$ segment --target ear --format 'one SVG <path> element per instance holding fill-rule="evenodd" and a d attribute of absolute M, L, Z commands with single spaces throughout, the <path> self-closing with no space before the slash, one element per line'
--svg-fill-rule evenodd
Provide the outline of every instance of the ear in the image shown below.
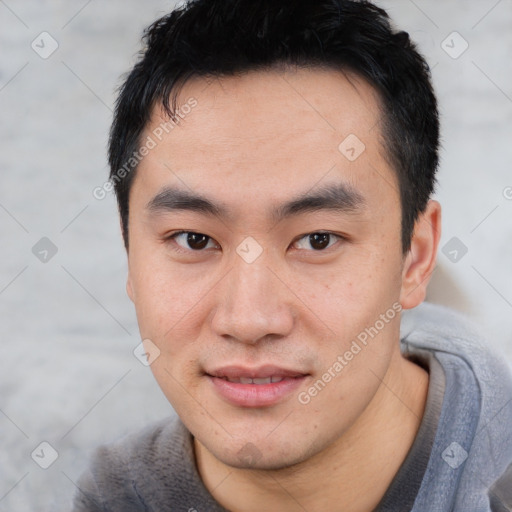
<path fill-rule="evenodd" d="M 400 302 L 404 310 L 416 307 L 425 299 L 427 286 L 430 280 L 431 275 L 435 268 L 437 252 L 441 233 L 441 206 L 437 200 L 429 200 L 426 209 L 418 218 L 415 225 L 411 243 L 411 247 L 405 259 L 402 272 L 402 283 L 400 297 Z"/>

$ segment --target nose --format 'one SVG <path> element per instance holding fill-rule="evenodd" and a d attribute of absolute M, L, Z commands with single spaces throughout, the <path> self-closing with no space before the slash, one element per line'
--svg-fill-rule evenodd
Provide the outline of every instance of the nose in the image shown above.
<path fill-rule="evenodd" d="M 217 335 L 249 344 L 253 344 L 266 337 L 282 337 L 288 335 L 293 330 L 294 320 L 293 295 L 276 272 L 269 267 L 263 256 L 254 262 L 248 263 L 237 255 L 235 265 L 222 281 L 217 290 L 217 302 L 212 321 L 212 328 Z"/>

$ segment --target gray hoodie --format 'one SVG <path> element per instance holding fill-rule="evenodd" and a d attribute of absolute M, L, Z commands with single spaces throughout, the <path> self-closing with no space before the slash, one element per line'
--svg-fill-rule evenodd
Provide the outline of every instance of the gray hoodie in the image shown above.
<path fill-rule="evenodd" d="M 426 303 L 403 314 L 401 327 L 401 347 L 404 355 L 425 367 L 431 373 L 425 411 L 418 434 L 404 462 L 375 512 L 506 512 L 512 510 L 512 378 L 510 369 L 503 360 L 491 352 L 483 339 L 464 317 L 446 308 Z M 89 470 L 81 478 L 75 500 L 74 512 L 143 512 L 225 512 L 203 485 L 195 466 L 191 434 L 178 418 L 170 418 L 97 450 Z M 254 512 L 260 512 L 256 503 Z"/>

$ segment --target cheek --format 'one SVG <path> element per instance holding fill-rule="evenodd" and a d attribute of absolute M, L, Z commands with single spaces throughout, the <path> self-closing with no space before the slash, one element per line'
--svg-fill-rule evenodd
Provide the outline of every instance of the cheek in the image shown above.
<path fill-rule="evenodd" d="M 182 400 L 183 388 L 186 382 L 187 389 L 194 386 L 197 379 L 199 343 L 201 333 L 207 323 L 209 303 L 209 292 L 215 284 L 214 275 L 201 273 L 190 266 L 178 270 L 165 256 L 157 255 L 155 250 L 153 255 L 141 254 L 139 258 L 133 257 L 130 267 L 135 298 L 134 302 L 140 332 L 142 339 L 150 339 L 158 348 L 160 355 L 151 365 L 151 369 L 164 392 L 172 402 Z"/>
<path fill-rule="evenodd" d="M 195 318 L 200 310 L 201 300 L 208 291 L 208 284 L 190 269 L 182 269 L 178 271 L 166 258 L 159 255 L 135 255 L 130 265 L 131 279 L 135 297 L 134 302 L 141 335 L 161 341 L 165 339 L 175 337 L 175 333 L 179 332 Z"/>
<path fill-rule="evenodd" d="M 321 363 L 314 378 L 301 396 L 301 403 L 309 402 L 305 407 L 311 414 L 320 418 L 325 422 L 323 428 L 327 431 L 339 433 L 341 413 L 343 417 L 343 425 L 348 428 L 363 412 L 378 391 L 396 349 L 399 330 L 398 316 L 383 325 L 378 324 L 376 329 L 374 319 L 369 327 L 360 328 L 354 325 L 350 326 L 354 334 L 331 340 L 327 347 L 323 344 L 318 348 L 321 355 Z"/>
<path fill-rule="evenodd" d="M 201 402 L 200 395 L 198 388 L 200 381 L 198 377 L 198 370 L 196 365 L 187 354 L 179 350 L 174 350 L 168 353 L 163 352 L 160 357 L 153 362 L 150 367 L 155 379 L 163 393 L 175 411 L 186 424 L 197 420 L 197 417 L 204 415 L 206 410 Z"/>
<path fill-rule="evenodd" d="M 317 319 L 316 325 L 324 332 L 312 338 L 312 342 L 317 344 L 317 352 L 321 361 L 321 380 L 330 382 L 325 386 L 330 389 L 324 394 L 324 399 L 349 401 L 373 393 L 380 384 L 376 375 L 383 375 L 396 348 L 396 344 L 399 337 L 399 316 L 396 309 L 400 293 L 399 282 L 395 278 L 391 268 L 382 268 L 386 260 L 369 257 L 346 265 L 320 280 L 309 274 L 307 283 L 301 281 L 306 304 Z"/>
<path fill-rule="evenodd" d="M 335 269 L 327 273 L 320 268 L 316 273 L 315 269 L 296 275 L 294 280 L 297 285 L 297 294 L 326 328 L 326 334 L 340 339 L 347 340 L 366 328 L 374 324 L 381 314 L 388 310 L 399 297 L 399 282 L 394 278 L 390 268 L 383 268 L 386 261 L 374 256 L 376 252 L 368 255 L 359 255 L 353 258 L 348 258 Z"/>

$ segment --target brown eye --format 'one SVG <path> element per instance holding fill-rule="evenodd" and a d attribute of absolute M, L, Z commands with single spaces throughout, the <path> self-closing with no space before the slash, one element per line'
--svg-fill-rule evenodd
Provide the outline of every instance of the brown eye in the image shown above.
<path fill-rule="evenodd" d="M 312 248 L 316 250 L 321 250 L 329 246 L 330 238 L 331 238 L 330 234 L 326 233 L 314 233 L 309 236 L 309 241 Z"/>
<path fill-rule="evenodd" d="M 204 248 L 208 245 L 209 237 L 205 235 L 197 233 L 188 233 L 187 238 L 187 242 L 190 248 L 194 250 L 199 250 Z"/>
<path fill-rule="evenodd" d="M 305 250 L 321 251 L 330 247 L 339 239 L 343 237 L 327 232 L 316 232 L 305 235 L 297 241 L 295 245 L 298 249 Z"/>
<path fill-rule="evenodd" d="M 216 247 L 212 238 L 202 233 L 191 232 L 187 232 L 183 231 L 174 234 L 171 236 L 169 238 L 174 240 L 178 246 L 185 250 L 200 251 L 206 248 Z"/>

